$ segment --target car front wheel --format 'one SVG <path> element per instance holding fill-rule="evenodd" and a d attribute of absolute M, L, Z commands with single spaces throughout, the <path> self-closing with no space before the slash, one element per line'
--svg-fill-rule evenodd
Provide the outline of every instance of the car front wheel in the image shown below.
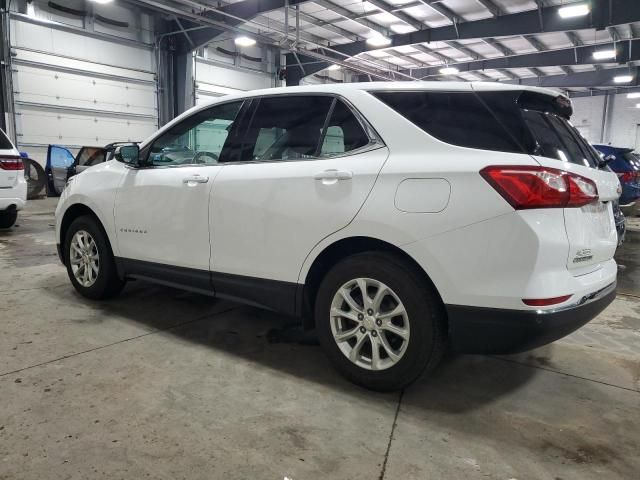
<path fill-rule="evenodd" d="M 93 299 L 105 299 L 117 295 L 122 289 L 125 282 L 118 276 L 113 255 L 106 234 L 99 223 L 92 216 L 83 216 L 74 220 L 67 231 L 64 245 L 65 259 L 68 275 L 75 289 L 85 297 Z"/>
<path fill-rule="evenodd" d="M 342 374 L 355 383 L 371 389 L 384 391 L 401 389 L 415 380 L 426 370 L 432 369 L 441 359 L 445 344 L 444 331 L 445 319 L 441 302 L 432 285 L 402 257 L 382 252 L 370 252 L 354 255 L 342 261 L 329 271 L 320 286 L 316 300 L 315 317 L 319 339 L 332 362 Z"/>

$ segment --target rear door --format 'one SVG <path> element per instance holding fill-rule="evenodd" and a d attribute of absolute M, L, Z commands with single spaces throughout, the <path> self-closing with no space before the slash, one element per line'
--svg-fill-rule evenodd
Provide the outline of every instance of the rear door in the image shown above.
<path fill-rule="evenodd" d="M 66 148 L 55 145 L 49 145 L 47 156 L 46 171 L 48 178 L 49 189 L 55 194 L 60 195 L 64 189 L 67 181 L 74 165 L 75 159 L 72 153 Z"/>
<path fill-rule="evenodd" d="M 211 268 L 216 292 L 234 295 L 233 289 L 248 285 L 235 277 L 279 280 L 295 285 L 304 259 L 319 241 L 348 224 L 365 201 L 388 154 L 388 150 L 378 141 L 365 123 L 341 100 L 328 95 L 287 95 L 260 98 L 247 116 L 251 118 L 244 130 L 242 145 L 229 159 L 216 179 L 211 198 L 212 252 Z M 268 289 L 252 283 L 252 288 L 245 288 L 237 294 L 264 306 L 271 306 L 279 300 Z"/>

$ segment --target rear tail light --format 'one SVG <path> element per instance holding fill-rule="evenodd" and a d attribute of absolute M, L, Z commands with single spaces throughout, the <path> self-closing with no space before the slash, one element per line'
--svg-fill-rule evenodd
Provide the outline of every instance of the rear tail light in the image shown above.
<path fill-rule="evenodd" d="M 515 210 L 545 208 L 581 207 L 598 200 L 598 193 L 596 184 L 588 178 L 562 170 L 538 166 L 490 166 L 480 170 L 480 174 Z"/>
<path fill-rule="evenodd" d="M 636 181 L 640 181 L 640 172 L 626 172 L 622 173 L 617 174 L 621 181 L 627 183 Z"/>
<path fill-rule="evenodd" d="M 562 303 L 569 299 L 572 295 L 567 295 L 563 296 L 543 299 L 522 299 L 523 303 L 530 306 L 548 306 Z"/>
<path fill-rule="evenodd" d="M 23 170 L 24 168 L 23 159 L 19 156 L 14 156 L 0 155 L 0 169 L 5 170 Z"/>

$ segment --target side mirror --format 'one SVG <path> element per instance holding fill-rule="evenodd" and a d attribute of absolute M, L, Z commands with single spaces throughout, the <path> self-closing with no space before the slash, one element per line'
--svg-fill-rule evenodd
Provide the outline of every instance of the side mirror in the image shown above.
<path fill-rule="evenodd" d="M 139 163 L 139 146 L 136 144 L 132 144 L 130 145 L 123 145 L 116 147 L 114 154 L 116 160 L 124 163 L 128 165 L 137 166 Z"/>

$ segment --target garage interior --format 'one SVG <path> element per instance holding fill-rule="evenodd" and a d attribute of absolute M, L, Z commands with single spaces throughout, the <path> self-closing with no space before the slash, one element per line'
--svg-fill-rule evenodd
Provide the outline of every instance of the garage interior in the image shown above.
<path fill-rule="evenodd" d="M 638 206 L 626 209 L 626 239 L 615 254 L 619 267 L 617 299 L 600 316 L 570 336 L 534 351 L 511 356 L 449 355 L 435 374 L 398 393 L 378 394 L 353 385 L 333 371 L 311 332 L 300 332 L 289 318 L 258 309 L 139 281 L 129 282 L 120 298 L 106 302 L 89 302 L 74 291 L 56 253 L 54 214 L 58 196 L 34 193 L 14 227 L 0 232 L 0 479 L 177 478 L 340 479 L 637 479 L 640 466 L 640 222 Z M 572 99 L 574 110 L 572 123 L 590 143 L 640 150 L 640 0 L 166 0 L 2 0 L 0 127 L 20 150 L 44 169 L 50 145 L 61 145 L 75 155 L 81 147 L 141 141 L 185 110 L 231 93 L 280 86 L 380 81 L 485 81 L 554 88 Z"/>

